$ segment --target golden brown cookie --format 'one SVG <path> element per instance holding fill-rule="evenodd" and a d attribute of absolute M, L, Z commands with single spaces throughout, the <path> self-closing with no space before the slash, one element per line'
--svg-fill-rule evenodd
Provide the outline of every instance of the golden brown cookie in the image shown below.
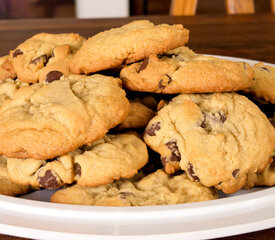
<path fill-rule="evenodd" d="M 215 189 L 206 187 L 200 184 L 189 180 L 186 174 L 182 174 L 177 176 L 169 176 L 162 170 L 157 170 L 157 171 L 141 179 L 137 176 L 129 180 L 125 179 L 110 184 L 97 187 L 81 187 L 77 185 L 60 190 L 53 194 L 51 198 L 52 202 L 72 204 L 85 205 L 108 206 L 141 206 L 160 205 L 177 204 L 195 202 L 217 199 L 218 195 Z"/>
<path fill-rule="evenodd" d="M 76 74 L 86 73 L 85 74 L 111 68 L 118 66 L 123 63 L 131 63 L 140 60 L 153 53 L 158 54 L 183 45 L 188 42 L 189 35 L 189 31 L 179 24 L 175 25 L 168 25 L 166 24 L 156 25 L 146 20 L 140 20 L 138 21 L 134 21 L 119 28 L 114 28 L 97 34 L 87 40 L 73 58 L 71 65 L 71 71 Z"/>
<path fill-rule="evenodd" d="M 47 81 L 49 82 L 60 79 L 61 76 L 68 76 L 70 73 L 69 68 L 70 62 L 72 57 L 75 53 L 82 45 L 85 39 L 77 34 L 69 33 L 71 34 L 59 34 L 39 33 L 28 39 L 24 42 L 19 45 L 16 49 L 10 52 L 10 57 L 12 64 L 19 79 L 22 81 L 31 83 Z"/>
<path fill-rule="evenodd" d="M 247 176 L 262 171 L 269 163 L 269 159 L 275 147 L 275 130 L 269 121 L 256 105 L 243 96 L 233 93 L 217 93 L 213 94 L 182 94 L 176 97 L 167 105 L 163 107 L 149 123 L 144 134 L 144 140 L 152 149 L 161 154 L 161 160 L 167 173 L 172 173 L 180 169 L 186 171 L 190 179 L 194 181 L 198 181 L 206 186 L 213 186 L 227 193 L 232 193 L 237 191 L 242 188 L 245 184 Z"/>
<path fill-rule="evenodd" d="M 76 75 L 71 75 L 50 83 L 34 84 L 20 89 L 15 92 L 13 99 L 7 100 L 3 103 L 0 109 L 0 153 L 8 157 L 21 158 L 50 159 L 70 152 L 85 144 L 90 144 L 97 139 L 102 138 L 109 129 L 117 125 L 126 118 L 129 110 L 129 104 L 124 91 L 120 86 L 120 79 L 99 75 L 86 76 Z"/>
<path fill-rule="evenodd" d="M 126 66 L 121 70 L 120 77 L 122 80 L 125 88 L 135 91 L 141 91 L 161 93 L 195 93 L 218 92 L 225 92 L 234 91 L 247 88 L 251 85 L 254 74 L 253 70 L 247 63 L 241 62 L 234 62 L 214 57 L 201 55 L 197 55 L 192 51 L 185 47 L 180 47 L 169 51 L 161 55 L 152 54 L 141 62 Z"/>

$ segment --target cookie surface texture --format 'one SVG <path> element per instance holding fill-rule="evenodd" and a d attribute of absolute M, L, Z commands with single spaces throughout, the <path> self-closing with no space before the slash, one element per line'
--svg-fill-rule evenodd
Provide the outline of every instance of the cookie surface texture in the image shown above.
<path fill-rule="evenodd" d="M 41 83 L 22 88 L 16 91 L 13 99 L 4 101 L 0 109 L 0 135 L 1 139 L 0 146 L 0 152 L 7 157 L 18 158 L 33 158 L 43 160 L 50 159 L 70 152 L 85 144 L 90 144 L 94 141 L 103 137 L 108 130 L 117 125 L 126 118 L 129 110 L 129 102 L 120 86 L 121 82 L 120 79 L 101 75 L 85 76 L 75 75 L 71 75 L 50 83 Z"/>
<path fill-rule="evenodd" d="M 31 191 L 31 187 L 30 186 L 18 184 L 11 181 L 9 175 L 8 176 L 7 164 L 7 160 L 2 156 L 0 156 L 0 194 L 11 196 L 23 195 Z"/>
<path fill-rule="evenodd" d="M 179 24 L 175 25 L 168 25 L 166 24 L 156 25 L 146 20 L 141 20 L 139 21 L 134 21 L 119 28 L 114 28 L 97 34 L 87 40 L 73 58 L 71 65 L 71 71 L 76 74 L 86 73 L 85 74 L 94 72 L 118 66 L 123 63 L 131 63 L 140 60 L 153 53 L 158 54 L 183 45 L 188 42 L 189 35 L 189 31 Z"/>
<path fill-rule="evenodd" d="M 129 113 L 126 119 L 116 127 L 117 130 L 130 129 L 145 128 L 150 120 L 154 117 L 155 114 L 153 110 L 148 107 L 140 102 L 132 101 L 130 101 L 130 108 Z"/>
<path fill-rule="evenodd" d="M 149 122 L 144 134 L 144 140 L 152 149 L 161 154 L 161 160 L 165 168 L 166 172 L 171 173 L 181 169 L 187 172 L 190 179 L 194 181 L 198 181 L 207 186 L 214 186 L 226 193 L 231 193 L 235 192 L 243 187 L 246 181 L 247 175 L 262 171 L 269 164 L 269 160 L 275 146 L 275 132 L 274 128 L 266 117 L 257 106 L 245 97 L 234 93 L 217 93 L 213 94 L 182 94 L 172 99 L 170 103 L 162 108 L 154 118 Z"/>
<path fill-rule="evenodd" d="M 39 33 L 28 39 L 24 42 L 19 45 L 16 49 L 10 52 L 10 59 L 12 60 L 12 64 L 19 79 L 22 81 L 31 83 L 47 81 L 50 82 L 54 80 L 58 80 L 61 76 L 65 75 L 66 76 L 70 74 L 69 68 L 70 62 L 72 57 L 75 53 L 82 45 L 85 39 L 77 34 L 59 34 Z"/>
<path fill-rule="evenodd" d="M 59 191 L 52 195 L 51 200 L 53 202 L 73 204 L 86 205 L 109 206 L 143 206 L 158 205 L 177 204 L 210 200 L 218 198 L 217 193 L 214 189 L 206 187 L 198 183 L 190 181 L 185 174 L 172 177 L 168 176 L 163 170 L 159 170 L 141 179 L 136 179 L 115 181 L 114 183 L 97 187 L 81 187 L 76 185 Z"/>
<path fill-rule="evenodd" d="M 146 164 L 148 160 L 148 155 L 147 148 L 144 142 L 134 134 L 119 134 L 117 135 L 107 135 L 103 138 L 92 144 L 92 146 L 86 148 L 84 153 L 75 156 L 75 163 L 77 171 L 76 176 L 77 184 L 83 186 L 96 186 L 110 183 L 121 178 L 129 178 L 136 174 L 138 170 Z"/>
<path fill-rule="evenodd" d="M 123 81 L 125 88 L 136 91 L 141 91 L 161 93 L 196 93 L 219 92 L 223 92 L 234 91 L 247 88 L 252 84 L 252 80 L 254 73 L 252 69 L 247 63 L 241 62 L 233 62 L 228 60 L 224 60 L 219 58 L 201 55 L 197 55 L 191 50 L 184 46 L 169 51 L 161 55 L 153 54 L 146 58 L 142 61 L 125 67 L 121 70 L 120 77 Z"/>
<path fill-rule="evenodd" d="M 1 81 L 5 80 L 9 78 L 13 79 L 16 78 L 16 74 L 13 67 L 11 62 L 9 56 L 2 56 L 4 57 L 0 57 L 0 81 Z"/>

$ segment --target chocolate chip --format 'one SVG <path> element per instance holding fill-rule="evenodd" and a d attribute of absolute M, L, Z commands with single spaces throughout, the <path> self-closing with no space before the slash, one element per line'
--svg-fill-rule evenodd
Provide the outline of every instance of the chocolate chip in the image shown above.
<path fill-rule="evenodd" d="M 130 192 L 120 192 L 119 194 L 121 199 L 126 199 L 126 196 L 133 195 L 134 197 L 134 194 Z"/>
<path fill-rule="evenodd" d="M 36 58 L 31 61 L 31 64 L 35 64 L 35 65 L 40 62 L 42 62 L 44 66 L 45 66 L 48 60 L 48 58 L 46 54 L 44 54 Z"/>
<path fill-rule="evenodd" d="M 143 61 L 141 65 L 140 66 L 139 71 L 138 69 L 138 73 L 147 68 L 147 66 L 149 62 L 149 57 L 146 57 Z"/>
<path fill-rule="evenodd" d="M 237 177 L 236 176 L 239 172 L 240 170 L 239 169 L 235 169 L 232 173 L 233 177 Z"/>
<path fill-rule="evenodd" d="M 265 71 L 270 72 L 270 71 L 268 68 L 264 67 L 260 67 L 259 69 L 263 71 Z"/>
<path fill-rule="evenodd" d="M 171 140 L 173 141 L 170 141 L 165 144 L 171 151 L 172 152 L 170 157 L 169 160 L 171 161 L 175 161 L 177 162 L 181 160 L 181 155 L 177 145 L 177 141 L 175 140 Z"/>
<path fill-rule="evenodd" d="M 203 128 L 207 128 L 207 122 L 211 121 L 217 123 L 223 123 L 225 122 L 227 118 L 225 114 L 219 112 L 215 114 L 204 112 L 203 113 L 204 118 L 203 121 L 198 125 Z"/>
<path fill-rule="evenodd" d="M 58 80 L 62 77 L 63 73 L 59 71 L 53 71 L 49 72 L 46 76 L 46 80 L 45 81 L 49 83 L 54 82 L 52 81 Z"/>
<path fill-rule="evenodd" d="M 51 170 L 47 170 L 44 176 L 43 177 L 39 177 L 38 180 L 39 184 L 43 187 L 47 189 L 55 189 L 59 187 L 60 187 L 60 185 Z"/>
<path fill-rule="evenodd" d="M 159 129 L 161 128 L 160 125 L 162 123 L 158 122 L 156 123 L 154 123 L 149 126 L 145 129 L 144 135 L 146 134 L 150 136 L 156 136 L 155 131 L 161 130 Z"/>
<path fill-rule="evenodd" d="M 78 177 L 82 176 L 81 175 L 81 165 L 78 163 L 76 163 L 75 166 L 75 172 Z"/>
<path fill-rule="evenodd" d="M 20 49 L 16 49 L 13 53 L 13 58 L 15 58 L 19 55 L 22 55 L 23 53 Z"/>
<path fill-rule="evenodd" d="M 158 88 L 161 89 L 165 88 L 166 86 L 172 82 L 172 78 L 167 74 L 164 75 L 166 76 L 168 80 L 161 79 L 158 84 Z"/>
<path fill-rule="evenodd" d="M 189 176 L 195 181 L 200 181 L 199 177 L 195 175 L 194 168 L 193 169 L 193 164 L 191 163 L 189 163 L 187 169 Z"/>

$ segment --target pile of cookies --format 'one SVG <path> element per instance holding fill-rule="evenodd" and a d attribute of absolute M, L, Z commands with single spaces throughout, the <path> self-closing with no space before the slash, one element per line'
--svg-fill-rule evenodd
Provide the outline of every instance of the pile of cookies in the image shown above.
<path fill-rule="evenodd" d="M 275 184 L 275 167 L 272 162 L 274 158 L 275 140 L 274 117 L 264 113 L 256 104 L 274 113 L 275 93 L 275 68 L 259 63 L 252 67 L 244 62 L 232 62 L 228 60 L 197 54 L 185 46 L 189 39 L 189 31 L 181 25 L 154 24 L 145 20 L 131 22 L 126 25 L 99 33 L 87 39 L 76 34 L 56 34 L 40 33 L 25 41 L 0 60 L 0 193 L 15 196 L 42 189 L 58 189 L 51 197 L 52 202 L 88 205 L 119 206 L 136 206 L 170 204 L 176 204 L 217 199 L 219 189 L 225 193 L 233 193 L 241 189 L 261 185 L 271 186 Z"/>

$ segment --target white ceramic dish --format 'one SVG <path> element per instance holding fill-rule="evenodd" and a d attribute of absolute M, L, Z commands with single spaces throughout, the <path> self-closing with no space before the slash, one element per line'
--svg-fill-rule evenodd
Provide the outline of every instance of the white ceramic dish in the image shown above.
<path fill-rule="evenodd" d="M 48 203 L 49 199 L 53 191 L 43 190 L 26 195 L 21 198 L 17 198 L 0 195 L 0 233 L 16 236 L 32 238 L 33 239 L 47 239 L 51 240 L 58 239 L 70 240 L 95 239 L 101 240 L 110 239 L 130 239 L 134 240 L 143 239 L 157 240 L 168 239 L 208 239 L 244 233 L 275 227 L 275 187 L 269 188 L 254 188 L 247 191 L 243 190 L 231 195 L 221 195 L 221 199 L 204 202 L 165 206 L 139 207 L 104 207 L 82 206 Z M 251 64 L 257 63 L 254 61 L 245 59 L 226 57 L 222 57 L 234 61 L 245 61 Z"/>

